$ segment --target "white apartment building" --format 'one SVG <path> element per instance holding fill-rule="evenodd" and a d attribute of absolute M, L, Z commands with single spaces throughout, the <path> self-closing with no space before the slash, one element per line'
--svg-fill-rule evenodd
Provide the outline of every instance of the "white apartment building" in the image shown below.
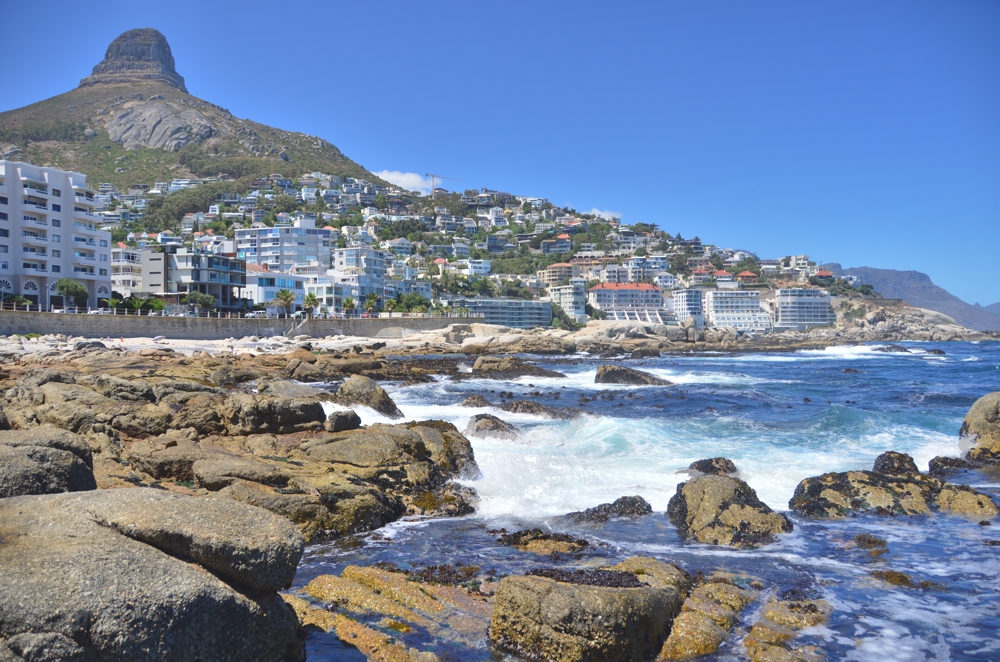
<path fill-rule="evenodd" d="M 836 315 L 832 307 L 830 294 L 824 290 L 802 288 L 778 289 L 777 294 L 770 302 L 772 311 L 773 325 L 776 330 L 804 330 L 813 326 L 832 325 L 836 320 Z"/>
<path fill-rule="evenodd" d="M 97 308 L 100 299 L 111 297 L 110 256 L 111 233 L 99 229 L 102 218 L 94 212 L 96 191 L 87 188 L 86 177 L 80 173 L 0 159 L 0 291 L 7 295 L 19 295 L 37 305 L 60 307 L 67 303 L 55 291 L 56 282 L 61 278 L 69 278 L 86 286 L 90 295 L 87 304 Z"/>
<path fill-rule="evenodd" d="M 673 311 L 677 320 L 682 323 L 689 318 L 694 318 L 697 327 L 704 327 L 704 316 L 701 290 L 691 289 L 673 291 Z"/>
<path fill-rule="evenodd" d="M 335 282 L 344 286 L 344 295 L 354 297 L 356 301 L 365 299 L 368 295 L 373 293 L 380 297 L 384 297 L 384 285 L 387 257 L 384 252 L 368 247 L 356 247 L 338 248 L 333 251 L 332 267 L 328 272 Z"/>
<path fill-rule="evenodd" d="M 127 297 L 134 291 L 142 291 L 142 252 L 140 248 L 124 247 L 119 246 L 111 250 L 111 284 L 112 290 L 120 293 Z"/>
<path fill-rule="evenodd" d="M 665 271 L 660 271 L 652 278 L 655 285 L 663 290 L 671 290 L 677 287 L 677 279 L 675 275 Z"/>
<path fill-rule="evenodd" d="M 767 313 L 761 308 L 760 293 L 756 291 L 726 290 L 708 290 L 704 298 L 704 318 L 706 325 L 717 327 L 732 328 L 738 331 L 755 332 L 766 332 L 771 330 L 771 320 Z"/>
<path fill-rule="evenodd" d="M 247 264 L 266 265 L 270 271 L 286 272 L 294 267 L 317 264 L 324 269 L 331 268 L 331 237 L 333 230 L 315 228 L 315 218 L 304 217 L 295 220 L 293 224 L 280 223 L 271 228 L 261 223 L 253 223 L 250 228 L 235 230 L 236 251 L 238 258 L 247 260 Z"/>
<path fill-rule="evenodd" d="M 577 322 L 583 322 L 587 321 L 586 306 L 587 301 L 586 278 L 571 278 L 568 285 L 548 288 L 552 303 L 561 307 L 563 311 Z"/>
<path fill-rule="evenodd" d="M 284 289 L 295 293 L 295 307 L 301 307 L 303 303 L 307 278 L 301 276 L 272 272 L 262 266 L 247 264 L 246 269 L 246 282 L 243 297 L 251 299 L 254 305 L 267 305 L 274 301 L 277 292 Z"/>

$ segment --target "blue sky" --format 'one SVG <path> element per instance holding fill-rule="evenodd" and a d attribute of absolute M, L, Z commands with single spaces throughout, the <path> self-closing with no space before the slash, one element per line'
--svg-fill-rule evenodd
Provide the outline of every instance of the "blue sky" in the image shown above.
<path fill-rule="evenodd" d="M 847 265 L 917 270 L 968 302 L 1000 302 L 1000 2 L 521 2 L 485 3 L 435 2 L 267 3 L 250 1 L 230 4 L 199 2 L 100 3 L 100 8 L 47 2 L 43 21 L 33 3 L 8 3 L 0 30 L 9 64 L 0 71 L 0 110 L 18 107 L 71 89 L 102 57 L 108 43 L 127 28 L 155 27 L 167 36 L 189 92 L 256 121 L 322 136 L 372 171 L 435 172 L 459 179 L 458 188 L 483 187 L 542 197 L 584 211 L 603 210 L 725 246 L 755 249 L 763 258 L 798 253 Z"/>

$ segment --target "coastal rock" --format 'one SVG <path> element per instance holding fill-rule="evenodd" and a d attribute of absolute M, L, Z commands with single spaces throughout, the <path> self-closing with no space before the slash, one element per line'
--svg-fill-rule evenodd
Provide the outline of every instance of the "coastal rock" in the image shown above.
<path fill-rule="evenodd" d="M 611 503 L 606 503 L 578 512 L 571 512 L 567 516 L 577 521 L 596 522 L 605 522 L 612 518 L 625 517 L 638 517 L 652 513 L 652 508 L 648 502 L 640 496 L 623 496 Z"/>
<path fill-rule="evenodd" d="M 739 613 L 756 599 L 763 585 L 757 577 L 723 572 L 714 572 L 700 580 L 684 601 L 681 612 L 675 619 L 669 636 L 663 645 L 657 660 L 673 660 L 686 659 L 715 652 L 729 634 L 739 617 Z"/>
<path fill-rule="evenodd" d="M 320 402 L 307 398 L 274 398 L 240 394 L 228 397 L 220 413 L 229 433 L 233 435 L 242 435 L 268 433 L 283 434 L 313 430 L 321 427 L 327 418 Z"/>
<path fill-rule="evenodd" d="M 687 572 L 671 564 L 648 557 L 637 556 L 628 558 L 608 569 L 616 571 L 632 573 L 636 576 L 637 580 L 656 588 L 673 587 L 678 589 L 682 595 L 686 595 L 691 589 L 691 577 Z"/>
<path fill-rule="evenodd" d="M 943 478 L 958 471 L 964 471 L 981 467 L 981 463 L 958 458 L 937 456 L 930 460 L 928 473 L 937 478 Z"/>
<path fill-rule="evenodd" d="M 669 630 L 670 624 L 680 609 L 681 599 L 679 591 L 673 587 L 618 588 L 567 583 L 540 576 L 504 577 L 499 583 L 489 630 L 489 639 L 494 646 L 528 659 L 564 662 L 587 661 L 627 661 L 649 659 L 656 653 Z"/>
<path fill-rule="evenodd" d="M 571 338 L 558 338 L 549 336 L 523 333 L 521 334 L 507 334 L 483 337 L 478 336 L 464 339 L 461 346 L 461 351 L 465 354 L 477 355 L 488 354 L 568 354 L 576 351 L 576 346 Z"/>
<path fill-rule="evenodd" d="M 466 435 L 504 439 L 509 440 L 516 439 L 519 435 L 519 431 L 514 425 L 510 424 L 495 416 L 488 414 L 478 414 L 471 419 L 468 426 L 465 431 Z"/>
<path fill-rule="evenodd" d="M 461 406 L 468 407 L 489 407 L 493 405 L 484 397 L 478 394 L 474 394 L 463 399 Z"/>
<path fill-rule="evenodd" d="M 93 466 L 92 452 L 86 440 L 81 436 L 53 427 L 34 428 L 17 430 L 0 430 L 0 446 L 28 446 L 52 448 L 67 451 L 75 455 L 85 464 L 89 467 Z"/>
<path fill-rule="evenodd" d="M 324 426 L 324 429 L 329 432 L 338 432 L 359 429 L 362 423 L 359 415 L 354 410 L 347 410 L 345 411 L 335 411 L 330 413 Z"/>
<path fill-rule="evenodd" d="M 688 468 L 706 475 L 727 476 L 731 476 L 738 473 L 738 469 L 732 461 L 723 457 L 698 460 L 690 464 Z"/>
<path fill-rule="evenodd" d="M 526 363 L 520 359 L 509 356 L 481 356 L 476 359 L 472 369 L 472 375 L 487 377 L 491 379 L 513 379 L 524 376 L 551 377 L 566 377 L 562 373 L 542 368 Z"/>
<path fill-rule="evenodd" d="M 35 495 L 95 490 L 97 486 L 92 469 L 73 453 L 60 449 L 41 446 L 18 446 L 0 445 L 0 498 L 28 495 Z"/>
<path fill-rule="evenodd" d="M 218 491 L 240 480 L 275 486 L 283 486 L 288 484 L 288 476 L 270 465 L 243 457 L 234 457 L 221 456 L 196 460 L 192 465 L 191 469 L 197 484 L 211 491 Z"/>
<path fill-rule="evenodd" d="M 328 393 L 311 386 L 293 380 L 277 379 L 272 380 L 263 380 L 258 385 L 257 395 L 268 396 L 272 396 L 286 398 L 320 398 Z"/>
<path fill-rule="evenodd" d="M 47 641 L 55 646 L 46 656 L 27 659 L 60 659 L 58 650 L 73 654 L 66 659 L 168 660 L 179 659 L 247 660 L 304 660 L 295 615 L 274 592 L 291 583 L 304 543 L 287 520 L 241 504 L 173 495 L 157 490 L 135 488 L 95 491 L 77 494 L 20 497 L 0 500 L 0 533 L 5 541 L 0 550 L 4 579 L 0 586 L 0 636 L 19 650 L 34 649 L 40 655 Z"/>
<path fill-rule="evenodd" d="M 609 384 L 640 385 L 670 385 L 671 382 L 657 377 L 649 373 L 621 366 L 613 365 L 601 365 L 598 368 L 594 383 Z"/>
<path fill-rule="evenodd" d="M 384 390 L 372 379 L 359 375 L 353 375 L 341 385 L 334 396 L 334 401 L 345 406 L 366 406 L 392 419 L 403 418 L 403 414 Z"/>
<path fill-rule="evenodd" d="M 719 544 L 742 548 L 750 548 L 770 542 L 774 534 L 791 532 L 792 523 L 782 514 L 774 512 L 758 498 L 755 491 L 744 481 L 734 478 L 722 476 L 702 475 L 678 485 L 676 494 L 669 500 L 667 515 L 677 527 L 682 537 L 691 538 L 706 544 Z"/>
<path fill-rule="evenodd" d="M 523 400 L 511 400 L 513 401 L 501 402 L 497 407 L 510 413 L 529 414 L 542 416 L 553 419 L 569 419 L 576 418 L 583 414 L 582 411 L 570 408 L 562 408 L 552 407 L 534 402 Z"/>
<path fill-rule="evenodd" d="M 981 397 L 972 406 L 964 419 L 960 432 L 960 436 L 975 445 L 968 451 L 968 458 L 976 460 L 985 460 L 1000 459 L 1000 390 Z"/>
<path fill-rule="evenodd" d="M 844 518 L 856 511 L 883 515 L 926 515 L 931 513 L 933 508 L 981 518 L 996 517 L 998 509 L 989 496 L 978 492 L 967 486 L 947 483 L 931 476 L 920 474 L 909 456 L 891 452 L 879 456 L 874 464 L 878 468 L 899 473 L 884 473 L 877 471 L 854 471 L 835 473 L 804 479 L 797 487 L 789 505 L 792 510 L 809 517 L 824 518 Z"/>

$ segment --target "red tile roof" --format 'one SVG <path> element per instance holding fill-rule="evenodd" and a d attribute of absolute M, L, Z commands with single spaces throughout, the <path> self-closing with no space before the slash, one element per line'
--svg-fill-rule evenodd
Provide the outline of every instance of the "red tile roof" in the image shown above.
<path fill-rule="evenodd" d="M 549 268 L 554 267 L 568 267 L 572 268 L 573 266 L 572 264 L 568 263 L 555 263 L 551 265 L 549 265 Z"/>
<path fill-rule="evenodd" d="M 835 275 L 831 272 L 826 270 L 820 270 L 816 273 L 816 277 L 832 277 Z"/>
<path fill-rule="evenodd" d="M 743 271 L 736 275 L 739 277 L 757 277 L 757 274 L 754 273 L 749 271 Z"/>

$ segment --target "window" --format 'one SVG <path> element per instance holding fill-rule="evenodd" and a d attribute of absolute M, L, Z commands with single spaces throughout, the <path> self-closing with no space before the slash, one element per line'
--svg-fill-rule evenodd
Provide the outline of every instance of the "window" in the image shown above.
<path fill-rule="evenodd" d="M 8 246 L 6 245 L 0 245 L 0 253 L 8 253 Z"/>
<path fill-rule="evenodd" d="M 9 262 L 7 261 L 0 261 L 0 269 L 9 269 Z"/>
<path fill-rule="evenodd" d="M 51 270 L 54 273 L 61 273 L 61 266 L 59 265 L 52 265 Z"/>
<path fill-rule="evenodd" d="M 100 269 L 99 272 L 101 276 L 107 276 L 108 274 L 108 273 L 107 269 Z"/>
<path fill-rule="evenodd" d="M 109 241 L 101 239 L 103 240 L 100 240 L 100 246 L 102 247 L 106 247 L 108 246 L 108 242 Z"/>
<path fill-rule="evenodd" d="M 100 261 L 108 262 L 108 256 L 105 254 L 101 254 L 100 257 Z"/>
<path fill-rule="evenodd" d="M 57 249 L 53 250 L 52 251 L 52 256 L 55 257 L 61 257 L 61 250 Z"/>
<path fill-rule="evenodd" d="M 0 220 L 6 221 L 10 219 L 8 219 L 8 214 L 6 213 L 0 212 Z"/>
<path fill-rule="evenodd" d="M 51 241 L 55 243 L 60 243 L 61 241 L 61 235 L 57 234 L 53 234 L 52 236 L 51 234 Z"/>
<path fill-rule="evenodd" d="M 61 227 L 61 220 L 57 219 L 52 219 L 51 224 L 54 227 Z"/>
<path fill-rule="evenodd" d="M 57 197 L 61 197 L 61 190 L 59 189 L 52 189 L 52 195 Z"/>
<path fill-rule="evenodd" d="M 0 237 L 9 237 L 9 231 L 6 229 L 0 229 Z"/>
<path fill-rule="evenodd" d="M 53 203 L 51 206 L 53 212 L 60 212 L 61 210 L 61 206 L 62 205 Z"/>
<path fill-rule="evenodd" d="M 0 204 L 7 205 L 8 203 L 8 198 L 3 196 L 0 196 Z"/>

